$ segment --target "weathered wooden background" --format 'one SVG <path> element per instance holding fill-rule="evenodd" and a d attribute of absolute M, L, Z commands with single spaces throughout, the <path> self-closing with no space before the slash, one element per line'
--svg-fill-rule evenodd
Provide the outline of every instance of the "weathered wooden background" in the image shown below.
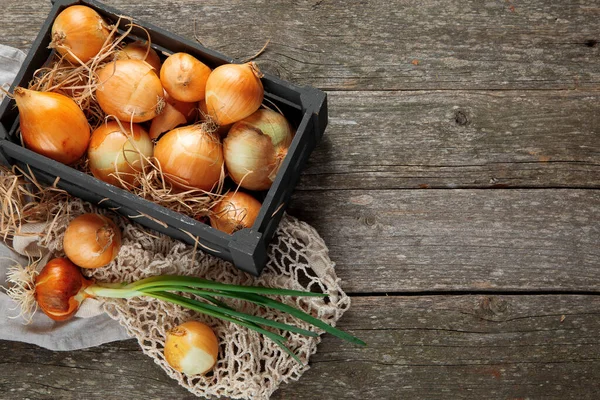
<path fill-rule="evenodd" d="M 240 59 L 255 53 L 270 38 L 269 50 L 257 60 L 261 68 L 293 82 L 323 88 L 329 95 L 330 123 L 320 148 L 313 154 L 289 212 L 315 225 L 328 244 L 344 287 L 353 297 L 353 306 L 339 325 L 366 340 L 370 346 L 362 350 L 326 336 L 311 362 L 312 368 L 297 382 L 283 385 L 274 399 L 498 398 L 593 399 L 600 398 L 600 71 L 600 2 L 596 0 L 564 1 L 470 0 L 277 1 L 105 0 L 124 12 L 189 38 L 196 34 L 205 45 Z M 192 398 L 140 352 L 133 340 L 81 351 L 55 353 L 20 343 L 0 342 L 0 394 L 1 398 L 59 399 L 159 399 Z M 50 7 L 48 0 L 3 0 L 4 11 L 0 16 L 0 43 L 27 49 L 37 33 Z"/>

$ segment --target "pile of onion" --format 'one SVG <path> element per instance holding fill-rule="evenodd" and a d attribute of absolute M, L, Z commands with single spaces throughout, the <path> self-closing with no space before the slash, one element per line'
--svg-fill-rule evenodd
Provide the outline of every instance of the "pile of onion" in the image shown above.
<path fill-rule="evenodd" d="M 199 220 L 209 217 L 212 226 L 228 234 L 253 225 L 261 206 L 252 192 L 270 189 L 291 144 L 294 132 L 284 115 L 261 107 L 264 99 L 263 74 L 254 62 L 221 65 L 213 69 L 189 53 L 177 52 L 163 59 L 152 47 L 150 41 L 133 40 L 125 34 L 118 38 L 113 37 L 117 29 L 108 24 L 94 9 L 79 4 L 64 9 L 53 22 L 51 46 L 83 72 L 69 77 L 64 85 L 52 86 L 63 94 L 17 88 L 14 95 L 19 109 L 23 144 L 30 149 L 65 164 L 76 164 L 87 153 L 87 165 L 94 177 L 113 185 L 128 189 L 167 207 L 187 195 L 196 196 L 193 201 L 202 205 L 187 214 Z M 230 178 L 237 186 L 233 191 L 222 196 L 226 178 Z M 98 103 L 91 106 L 81 100 L 82 93 Z M 92 134 L 85 113 L 90 116 L 95 129 Z M 67 61 L 59 60 L 57 64 L 61 70 Z M 88 108 L 82 110 L 74 100 Z"/>

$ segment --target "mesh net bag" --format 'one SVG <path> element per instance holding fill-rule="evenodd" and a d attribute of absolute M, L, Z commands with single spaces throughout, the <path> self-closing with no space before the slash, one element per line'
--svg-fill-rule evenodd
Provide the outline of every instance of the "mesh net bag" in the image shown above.
<path fill-rule="evenodd" d="M 310 356 L 315 353 L 320 339 L 287 332 L 276 332 L 286 336 L 288 347 L 297 354 L 305 365 L 300 365 L 269 339 L 244 327 L 187 310 L 175 305 L 146 297 L 127 299 L 106 299 L 103 306 L 106 312 L 126 328 L 129 335 L 136 338 L 144 353 L 152 358 L 170 376 L 195 395 L 207 397 L 226 397 L 244 399 L 267 399 L 282 383 L 297 380 L 309 368 L 307 364 Z M 61 210 L 39 243 L 57 256 L 63 255 L 62 240 L 69 221 L 82 213 L 95 212 L 109 216 L 119 225 L 123 233 L 121 250 L 116 260 L 106 267 L 94 270 L 84 270 L 84 274 L 100 282 L 131 282 L 149 276 L 166 274 L 191 275 L 226 283 L 318 291 L 329 294 L 326 298 L 309 297 L 299 298 L 274 297 L 281 301 L 294 306 L 334 326 L 350 305 L 350 299 L 342 290 L 324 242 L 311 226 L 288 215 L 284 216 L 269 249 L 269 260 L 261 276 L 257 278 L 238 270 L 230 263 L 163 235 L 158 234 L 78 199 L 69 198 L 56 204 L 54 210 Z M 192 319 L 203 322 L 212 327 L 220 342 L 218 361 L 212 371 L 202 376 L 187 376 L 172 369 L 164 359 L 163 350 L 165 334 L 170 328 Z M 237 300 L 227 302 L 243 312 L 312 330 L 317 329 L 284 313 Z"/>

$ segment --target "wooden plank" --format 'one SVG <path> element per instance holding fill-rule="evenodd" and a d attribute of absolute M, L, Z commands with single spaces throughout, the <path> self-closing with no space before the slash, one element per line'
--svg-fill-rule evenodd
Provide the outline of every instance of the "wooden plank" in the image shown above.
<path fill-rule="evenodd" d="M 432 0 L 419 2 L 378 0 L 366 2 L 326 1 L 316 0 L 269 2 L 248 2 L 213 0 L 200 2 L 192 0 L 169 2 L 162 0 L 147 0 L 141 3 L 124 0 L 104 0 L 126 14 L 148 21 L 189 38 L 194 38 L 194 20 L 198 21 L 196 32 L 204 44 L 235 57 L 245 58 L 255 53 L 268 39 L 272 40 L 260 63 L 262 68 L 285 79 L 330 90 L 366 90 L 473 89 L 556 89 L 597 88 L 600 81 L 600 44 L 599 7 L 592 2 L 555 2 L 546 0 L 474 2 L 453 0 L 442 3 Z M 35 36 L 49 7 L 49 0 L 22 1 L 18 0 L 4 0 L 5 12 L 0 17 L 1 34 L 0 42 L 26 49 Z"/>
<path fill-rule="evenodd" d="M 415 92 L 329 92 L 330 122 L 322 141 L 312 155 L 299 187 L 305 190 L 328 189 L 365 189 L 495 187 L 600 187 L 600 92 L 570 91 L 419 91 Z"/>
<path fill-rule="evenodd" d="M 387 292 L 475 290 L 506 291 L 518 290 L 533 291 L 567 290 L 572 291 L 598 291 L 600 284 L 600 191 L 596 190 L 352 190 L 295 192 L 289 212 L 314 226 L 328 244 L 331 259 L 336 262 L 336 268 L 346 290 L 360 293 Z"/>
<path fill-rule="evenodd" d="M 438 296 L 354 298 L 352 307 L 338 325 L 368 341 L 368 348 L 358 348 L 326 335 L 312 359 L 311 368 L 299 381 L 282 385 L 272 399 L 328 399 L 351 398 L 387 399 L 398 398 L 422 399 L 525 398 L 563 399 L 592 399 L 600 390 L 600 340 L 597 333 L 600 328 L 600 296 Z M 0 391 L 13 398 L 105 399 L 111 398 L 146 399 L 191 399 L 195 398 L 170 379 L 141 352 L 133 340 L 72 352 L 51 352 L 21 343 L 0 342 L 3 368 L 0 377 Z"/>

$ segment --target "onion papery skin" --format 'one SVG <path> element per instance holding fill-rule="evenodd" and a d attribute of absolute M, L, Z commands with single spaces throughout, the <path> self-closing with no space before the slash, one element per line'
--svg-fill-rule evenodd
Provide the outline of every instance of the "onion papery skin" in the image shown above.
<path fill-rule="evenodd" d="M 165 358 L 171 367 L 178 371 L 190 376 L 203 374 L 209 371 L 215 364 L 218 356 L 219 348 L 218 340 L 211 328 L 204 324 L 197 321 L 189 321 L 167 331 L 165 342 L 164 352 Z"/>
<path fill-rule="evenodd" d="M 160 71 L 161 67 L 161 61 L 158 55 L 154 49 L 148 47 L 148 43 L 146 42 L 137 41 L 135 42 L 129 43 L 115 53 L 115 59 L 120 60 L 139 60 L 144 61 L 154 68 L 156 72 Z"/>
<path fill-rule="evenodd" d="M 90 128 L 87 120 L 82 110 L 73 100 L 59 93 L 34 91 L 18 87 L 14 92 L 14 96 L 19 112 L 21 136 L 26 147 L 40 154 L 65 164 L 72 164 L 84 155 L 90 140 Z"/>
<path fill-rule="evenodd" d="M 223 232 L 230 234 L 244 228 L 251 228 L 260 211 L 261 203 L 249 194 L 238 191 L 236 192 L 230 192 L 223 196 L 211 211 L 210 218 L 211 226 Z"/>
<path fill-rule="evenodd" d="M 205 122 L 214 123 L 208 112 L 205 100 L 201 100 L 198 104 L 198 109 L 200 113 L 201 120 Z M 218 136 L 222 138 L 226 136 L 230 129 L 233 124 L 222 125 L 218 125 L 214 124 L 216 128 L 215 132 Z"/>
<path fill-rule="evenodd" d="M 92 269 L 102 267 L 107 265 L 115 259 L 121 247 L 121 232 L 114 222 L 108 218 L 98 214 L 88 213 L 79 216 L 71 221 L 65 232 L 63 240 L 63 246 L 66 256 L 75 264 L 80 267 Z"/>
<path fill-rule="evenodd" d="M 287 152 L 293 138 L 293 131 L 286 119 L 280 114 L 271 110 L 261 109 L 250 116 L 232 126 L 223 143 L 225 161 L 227 169 L 232 180 L 245 189 L 257 191 L 269 189 Z"/>
<path fill-rule="evenodd" d="M 207 110 L 211 118 L 219 125 L 227 125 L 241 120 L 255 112 L 261 106 L 264 96 L 264 89 L 260 79 L 263 75 L 254 62 L 243 64 L 228 64 L 222 65 L 214 69 L 208 78 L 206 85 L 206 93 L 205 97 Z"/>
<path fill-rule="evenodd" d="M 130 185 L 137 184 L 136 175 L 147 165 L 145 159 L 152 157 L 154 146 L 147 132 L 139 124 L 133 124 L 133 131 L 130 124 L 122 124 L 112 121 L 103 124 L 93 132 L 88 151 L 89 166 L 92 173 L 96 178 L 116 186 L 122 186 L 116 175 L 123 181 Z"/>
<path fill-rule="evenodd" d="M 198 103 L 194 102 L 190 103 L 186 102 L 182 102 L 174 99 L 165 91 L 165 106 L 161 114 L 152 119 L 149 134 L 151 139 L 157 139 L 160 135 L 186 123 L 194 121 L 198 113 Z"/>
<path fill-rule="evenodd" d="M 206 131 L 202 125 L 196 124 L 177 128 L 168 132 L 157 142 L 154 152 L 154 157 L 159 162 L 166 180 L 176 188 L 184 189 L 195 188 L 209 192 L 220 180 L 224 161 L 222 146 L 218 138 Z"/>
<path fill-rule="evenodd" d="M 197 102 L 204 99 L 207 79 L 211 73 L 211 69 L 203 63 L 194 57 L 186 53 L 175 53 L 167 58 L 160 69 L 160 79 L 164 88 L 170 96 L 176 100 L 184 102 Z"/>
<path fill-rule="evenodd" d="M 51 260 L 45 265 L 40 273 L 35 280 L 35 298 L 38 305 L 47 316 L 56 321 L 63 321 L 72 317 L 78 310 L 81 302 L 87 297 L 83 292 L 92 282 L 84 278 L 78 267 L 69 260 L 65 258 L 56 258 Z"/>
<path fill-rule="evenodd" d="M 98 87 L 96 91 L 96 95 L 99 105 L 106 114 L 114 116 L 121 121 L 138 123 L 150 120 L 160 113 L 164 107 L 164 92 L 160 81 L 154 69 L 144 61 L 136 60 L 117 60 L 108 64 L 98 71 Z"/>
<path fill-rule="evenodd" d="M 52 42 L 50 47 L 54 48 L 63 56 L 72 63 L 79 63 L 78 58 L 81 62 L 85 63 L 94 57 L 99 53 L 111 33 L 106 23 L 98 13 L 89 7 L 81 5 L 75 5 L 67 8 L 60 13 L 56 18 L 52 27 Z"/>

